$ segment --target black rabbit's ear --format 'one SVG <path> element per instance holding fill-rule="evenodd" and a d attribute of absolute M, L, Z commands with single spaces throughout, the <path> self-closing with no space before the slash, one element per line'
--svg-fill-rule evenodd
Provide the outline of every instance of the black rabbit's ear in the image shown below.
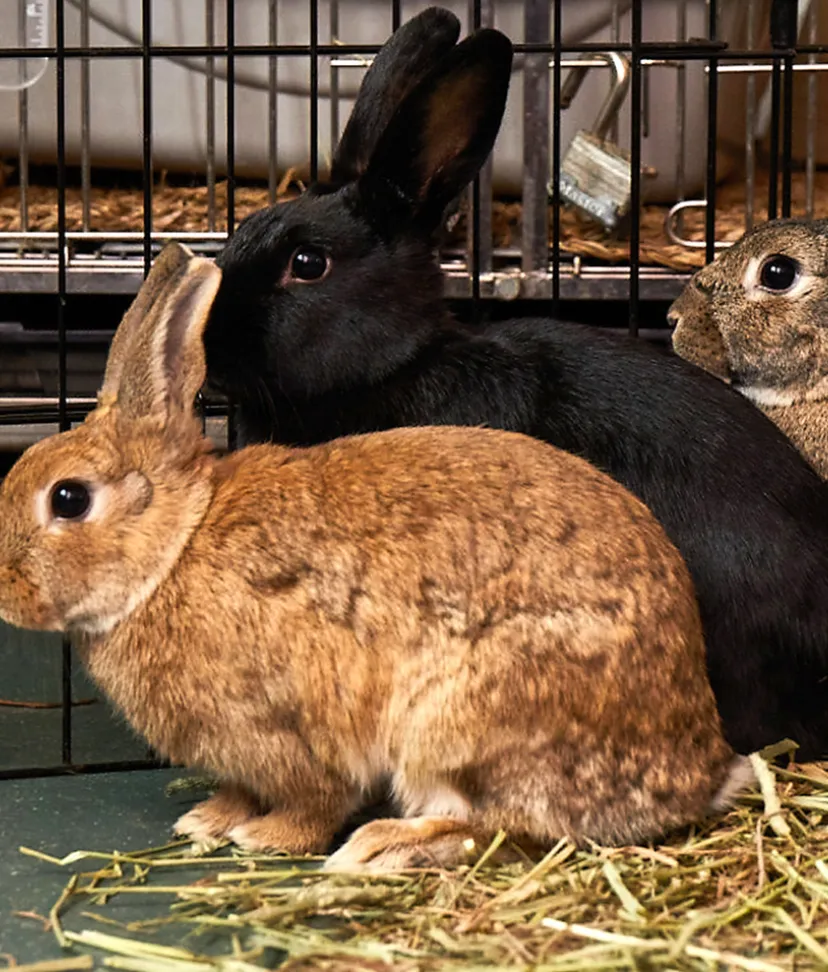
<path fill-rule="evenodd" d="M 448 203 L 474 178 L 492 150 L 503 117 L 511 74 L 512 44 L 501 32 L 483 28 L 452 49 L 406 97 L 380 137 L 365 173 L 357 184 L 368 213 L 392 227 L 401 223 L 416 223 L 418 231 L 429 232 L 436 228 Z"/>
<path fill-rule="evenodd" d="M 428 72 L 437 60 L 454 47 L 460 34 L 460 21 L 450 11 L 437 7 L 430 7 L 401 26 L 380 49 L 361 84 L 355 105 L 334 155 L 331 168 L 331 180 L 338 183 L 353 182 L 365 171 L 377 141 L 403 98 Z"/>

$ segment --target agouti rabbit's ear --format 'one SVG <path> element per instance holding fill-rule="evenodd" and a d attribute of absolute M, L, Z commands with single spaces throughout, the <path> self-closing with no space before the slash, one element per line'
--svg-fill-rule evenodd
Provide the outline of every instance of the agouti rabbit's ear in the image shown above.
<path fill-rule="evenodd" d="M 189 414 L 206 374 L 203 332 L 221 277 L 221 272 L 212 261 L 193 257 L 184 247 L 165 257 L 169 246 L 158 259 L 169 269 L 172 265 L 175 270 L 159 282 L 164 268 L 154 280 L 155 266 L 119 328 L 113 343 L 114 360 L 111 352 L 102 396 L 117 404 L 122 414 L 133 419 L 152 417 L 165 421 L 173 411 Z"/>
<path fill-rule="evenodd" d="M 331 168 L 331 181 L 338 183 L 353 182 L 365 171 L 377 141 L 400 103 L 413 86 L 423 78 L 438 60 L 453 48 L 459 38 L 460 22 L 450 11 L 437 7 L 430 7 L 399 27 L 379 51 L 363 79 L 354 107 L 334 155 Z"/>
<path fill-rule="evenodd" d="M 492 28 L 476 32 L 446 54 L 403 100 L 379 139 L 364 175 L 359 179 L 358 188 L 370 218 L 385 219 L 388 228 L 412 221 L 424 232 L 436 228 L 448 203 L 472 180 L 490 154 L 499 129 L 507 98 L 512 62 L 512 45 L 506 36 Z"/>
<path fill-rule="evenodd" d="M 187 247 L 172 241 L 164 247 L 152 266 L 150 271 L 120 323 L 112 340 L 109 351 L 103 384 L 98 396 L 99 405 L 111 403 L 116 398 L 124 361 L 129 356 L 131 343 L 137 330 L 141 327 L 159 298 L 176 282 L 187 267 L 193 255 Z"/>

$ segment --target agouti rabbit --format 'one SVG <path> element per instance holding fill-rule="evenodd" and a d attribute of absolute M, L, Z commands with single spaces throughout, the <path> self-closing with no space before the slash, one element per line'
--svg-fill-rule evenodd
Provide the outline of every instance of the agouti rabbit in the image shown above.
<path fill-rule="evenodd" d="M 542 844 L 560 836 L 618 842 L 639 841 L 723 807 L 753 774 L 725 742 L 706 674 L 701 627 L 691 581 L 680 556 L 648 510 L 616 483 L 583 461 L 525 436 L 485 429 L 432 428 L 395 430 L 304 449 L 259 445 L 220 458 L 203 434 L 192 403 L 206 373 L 201 332 L 221 276 L 217 267 L 172 244 L 163 252 L 115 336 L 97 409 L 77 428 L 29 448 L 0 486 L 0 617 L 18 626 L 71 632 L 92 676 L 160 754 L 218 775 L 221 791 L 180 819 L 176 830 L 200 839 L 228 837 L 247 848 L 323 853 L 343 821 L 379 781 L 388 780 L 405 819 L 374 821 L 360 828 L 330 862 L 333 868 L 392 868 L 434 861 L 449 865 L 463 859 L 470 839 L 481 849 L 499 827 Z"/>
<path fill-rule="evenodd" d="M 544 319 L 506 321 L 470 331 L 453 320 L 442 299 L 442 280 L 432 249 L 443 206 L 467 184 L 487 156 L 495 139 L 509 83 L 511 47 L 504 35 L 483 29 L 453 47 L 459 27 L 450 14 L 432 8 L 401 27 L 370 67 L 334 161 L 331 183 L 316 186 L 296 200 L 257 213 L 244 222 L 219 258 L 224 276 L 205 335 L 208 369 L 213 382 L 238 399 L 243 439 L 313 445 L 344 434 L 415 425 L 482 425 L 527 433 L 588 459 L 638 495 L 657 516 L 689 566 L 699 596 L 711 679 L 730 743 L 745 754 L 788 736 L 798 742 L 802 759 L 828 755 L 828 489 L 774 425 L 738 395 L 705 373 L 640 343 L 611 337 L 591 328 Z"/>
<path fill-rule="evenodd" d="M 668 313 L 674 325 L 673 346 L 682 357 L 726 381 L 754 403 L 781 428 L 824 479 L 828 476 L 828 220 L 775 220 L 756 227 L 712 263 L 696 273 Z"/>

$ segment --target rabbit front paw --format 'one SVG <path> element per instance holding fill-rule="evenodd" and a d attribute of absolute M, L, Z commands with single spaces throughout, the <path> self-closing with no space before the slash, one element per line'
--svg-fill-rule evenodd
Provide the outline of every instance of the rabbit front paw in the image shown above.
<path fill-rule="evenodd" d="M 200 847 L 207 848 L 214 847 L 226 839 L 232 829 L 259 815 L 261 810 L 256 800 L 240 788 L 224 785 L 210 798 L 198 804 L 177 820 L 173 829 L 177 835 L 187 837 Z"/>

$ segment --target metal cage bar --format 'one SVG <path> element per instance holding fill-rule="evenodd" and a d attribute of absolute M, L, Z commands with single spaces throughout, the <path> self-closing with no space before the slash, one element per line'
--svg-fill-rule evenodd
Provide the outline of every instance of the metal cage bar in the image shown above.
<path fill-rule="evenodd" d="M 523 78 L 524 101 L 523 178 L 523 211 L 522 266 L 524 273 L 536 276 L 548 266 L 547 185 L 549 166 L 549 124 L 547 108 L 549 101 L 549 83 L 548 54 L 527 53 L 524 59 Z M 551 23 L 549 3 L 544 0 L 525 0 L 524 17 L 524 34 L 526 44 L 548 45 Z"/>
<path fill-rule="evenodd" d="M 231 236 L 235 228 L 235 193 L 236 187 L 235 164 L 236 159 L 235 144 L 235 59 L 237 51 L 235 41 L 235 0 L 226 0 L 226 134 L 227 156 L 226 162 L 227 172 L 227 200 L 226 204 L 227 236 Z"/>
<path fill-rule="evenodd" d="M 318 140 L 319 118 L 319 30 L 318 3 L 313 1 L 310 5 L 310 42 L 309 46 L 310 66 L 310 116 L 309 175 L 311 183 L 318 179 Z"/>
<path fill-rule="evenodd" d="M 709 60 L 712 55 L 735 61 L 750 61 L 758 58 L 755 50 L 736 48 L 730 50 L 724 42 L 703 43 L 699 41 L 688 42 L 686 46 L 666 41 L 643 41 L 641 45 L 642 58 L 671 60 L 679 58 L 685 61 Z M 118 60 L 139 58 L 142 52 L 140 42 L 136 45 L 83 47 L 67 45 L 59 50 L 54 46 L 38 49 L 38 58 L 56 59 L 59 54 L 66 61 L 83 59 Z M 153 46 L 153 56 L 178 61 L 184 58 L 206 57 L 212 54 L 218 57 L 228 56 L 228 45 L 180 45 L 161 44 Z M 234 44 L 232 48 L 234 57 L 265 57 L 274 54 L 284 57 L 308 58 L 310 45 L 292 44 L 280 44 L 274 49 L 268 44 Z M 562 44 L 562 52 L 568 54 L 602 54 L 613 52 L 630 54 L 630 43 L 594 42 Z M 341 44 L 316 44 L 317 54 L 321 56 L 368 55 L 377 54 L 380 44 L 342 43 Z M 528 43 L 515 42 L 513 46 L 515 54 L 552 54 L 553 45 L 547 41 Z M 796 54 L 803 56 L 813 54 L 823 56 L 828 55 L 828 44 L 817 44 L 796 45 Z M 19 47 L 0 47 L 0 60 L 20 60 L 21 52 Z M 785 53 L 762 50 L 760 57 L 771 61 L 784 59 Z"/>
<path fill-rule="evenodd" d="M 678 134 L 675 158 L 675 191 L 676 201 L 683 201 L 685 197 L 685 167 L 686 145 L 685 130 L 686 122 L 687 82 L 686 64 L 679 60 L 676 65 L 676 126 Z M 686 43 L 687 37 L 687 0 L 677 0 L 677 14 L 676 31 L 677 43 Z"/>
<path fill-rule="evenodd" d="M 56 60 L 56 124 L 58 172 L 57 176 L 58 246 L 58 290 L 57 309 L 58 351 L 58 427 L 61 432 L 71 427 L 68 413 L 67 376 L 66 287 L 66 93 L 65 60 L 59 55 Z M 72 742 L 72 677 L 73 661 L 70 640 L 64 636 L 61 649 L 62 666 L 61 679 L 61 758 L 64 765 L 72 764 L 73 749 Z M 65 44 L 65 13 L 64 0 L 56 0 L 56 39 L 58 50 Z"/>
<path fill-rule="evenodd" d="M 216 104 L 215 98 L 216 80 L 215 55 L 208 55 L 205 61 L 205 119 L 207 210 L 208 231 L 214 232 L 216 228 Z M 215 45 L 215 0 L 205 0 L 205 39 L 208 46 Z"/>
<path fill-rule="evenodd" d="M 562 4 L 555 3 L 553 13 L 552 118 L 552 141 L 551 145 L 552 157 L 551 173 L 552 233 L 551 295 L 553 312 L 557 312 L 561 295 L 561 286 L 560 274 L 561 266 L 560 251 L 561 237 L 560 188 L 561 166 L 561 98 L 562 76 Z M 616 4 L 614 11 L 618 13 Z"/>
<path fill-rule="evenodd" d="M 745 127 L 746 206 L 745 213 L 745 230 L 751 229 L 754 223 L 756 166 L 755 149 L 756 77 L 752 71 L 746 78 Z M 752 48 L 756 42 L 756 10 L 757 0 L 748 0 L 747 7 L 747 45 Z"/>
<path fill-rule="evenodd" d="M 638 336 L 640 287 L 640 224 L 641 202 L 641 150 L 642 128 L 642 82 L 641 51 L 643 31 L 643 15 L 641 2 L 634 0 L 631 10 L 631 129 L 630 176 L 630 229 L 629 252 L 629 306 L 628 327 L 629 335 L 634 338 Z"/>
<path fill-rule="evenodd" d="M 340 79 L 339 70 L 333 58 L 330 59 L 329 82 L 330 129 L 330 149 L 332 158 L 339 138 L 340 130 L 340 96 L 339 83 Z M 329 35 L 332 44 L 339 37 L 340 32 L 339 11 L 339 0 L 329 0 Z"/>
<path fill-rule="evenodd" d="M 797 38 L 797 0 L 773 0 L 772 11 L 772 43 L 785 49 L 782 63 L 784 84 L 783 93 L 784 97 L 782 109 L 782 192 L 781 213 L 782 217 L 789 217 L 791 213 L 791 174 L 793 131 L 793 119 L 794 49 Z M 774 8 L 783 6 L 780 36 L 775 36 Z"/>
<path fill-rule="evenodd" d="M 705 194 L 706 201 L 705 220 L 705 259 L 707 263 L 712 262 L 715 256 L 716 220 L 717 133 L 718 117 L 718 80 L 717 61 L 714 55 L 708 62 L 707 82 L 708 86 L 707 125 L 707 156 Z M 717 0 L 709 0 L 708 15 L 708 40 L 716 42 L 718 34 Z"/>
<path fill-rule="evenodd" d="M 771 107 L 768 194 L 768 219 L 776 219 L 778 214 L 779 145 L 779 132 L 781 108 L 781 63 L 775 59 L 772 65 L 771 92 Z"/>
<path fill-rule="evenodd" d="M 29 226 L 28 209 L 29 144 L 28 116 L 29 112 L 28 90 L 25 84 L 27 77 L 27 61 L 20 61 L 19 75 L 22 86 L 18 96 L 18 120 L 20 136 L 18 151 L 19 179 L 19 207 L 21 228 L 24 232 Z M 18 0 L 18 13 L 19 25 L 18 42 L 21 48 L 25 45 L 24 22 L 26 7 L 26 0 Z"/>
<path fill-rule="evenodd" d="M 144 275 L 148 274 L 151 266 L 152 258 L 153 206 L 153 167 L 152 144 L 153 118 L 152 89 L 152 58 L 151 54 L 152 32 L 152 0 L 142 0 L 142 57 L 141 64 L 142 86 L 142 120 L 143 124 L 142 137 L 143 222 L 143 263 Z"/>
<path fill-rule="evenodd" d="M 817 103 L 817 79 L 816 72 L 812 70 L 808 76 L 806 131 L 806 179 L 805 190 L 806 200 L 805 213 L 807 218 L 812 219 L 814 215 L 816 161 Z M 816 42 L 818 4 L 812 0 L 808 14 L 808 44 L 814 46 Z M 815 54 L 808 54 L 808 64 L 812 69 L 816 62 Z"/>
<path fill-rule="evenodd" d="M 91 88 L 91 65 L 88 58 L 83 58 L 80 63 L 81 79 L 80 89 L 81 103 L 81 180 L 82 202 L 82 229 L 90 230 L 91 214 L 91 112 L 90 108 Z M 89 0 L 81 0 L 80 15 L 80 41 L 83 46 L 89 46 L 90 15 Z"/>
<path fill-rule="evenodd" d="M 268 60 L 268 201 L 272 205 L 276 202 L 278 183 L 278 58 L 272 55 Z M 278 47 L 278 7 L 277 0 L 269 0 L 268 11 L 268 36 L 271 47 Z"/>
<path fill-rule="evenodd" d="M 475 321 L 479 320 L 481 312 L 481 274 L 490 275 L 492 270 L 492 218 L 491 197 L 492 163 L 490 158 L 473 181 L 467 194 L 469 205 L 469 213 L 467 243 L 471 281 L 471 295 L 473 303 L 473 316 Z M 470 28 L 475 31 L 483 26 L 492 26 L 494 22 L 494 9 L 491 0 L 470 0 L 468 13 Z"/>

